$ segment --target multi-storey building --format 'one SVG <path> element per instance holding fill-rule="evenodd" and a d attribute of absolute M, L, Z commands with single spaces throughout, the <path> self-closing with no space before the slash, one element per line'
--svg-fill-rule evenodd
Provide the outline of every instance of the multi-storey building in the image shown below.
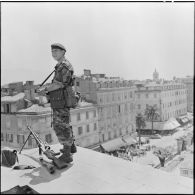
<path fill-rule="evenodd" d="M 25 95 L 24 93 L 18 93 L 17 95 L 11 96 L 5 96 L 1 98 L 1 112 L 8 113 L 14 113 L 21 109 L 23 109 L 25 107 L 25 103 L 24 99 Z"/>
<path fill-rule="evenodd" d="M 88 147 L 92 145 L 98 144 L 100 141 L 99 133 L 98 128 L 99 130 L 98 123 L 98 114 L 96 105 L 95 105 L 91 103 L 84 102 L 80 102 L 80 103 L 79 107 L 75 109 L 71 109 L 71 124 L 73 128 L 73 132 L 76 140 L 76 144 L 83 147 Z"/>
<path fill-rule="evenodd" d="M 194 90 L 193 91 L 194 82 L 193 77 L 188 76 L 184 78 L 174 78 L 176 82 L 181 82 L 185 84 L 186 85 L 187 93 L 187 111 L 189 112 L 193 112 L 193 107 L 194 93 L 193 94 Z"/>
<path fill-rule="evenodd" d="M 16 148 L 21 148 L 30 133 L 27 127 L 28 124 L 41 138 L 49 143 L 54 143 L 57 141 L 55 137 L 52 136 L 51 121 L 51 108 L 49 107 L 43 107 L 36 104 L 35 104 L 30 107 L 25 109 L 22 109 L 16 112 L 12 113 L 8 113 L 2 112 L 1 115 L 1 145 L 4 146 L 8 146 Z M 29 140 L 25 146 L 25 148 L 31 148 L 36 147 L 36 143 L 35 140 L 30 137 Z"/>
<path fill-rule="evenodd" d="M 148 104 L 150 106 L 156 105 L 158 109 L 158 113 L 160 114 L 159 121 L 166 121 L 170 118 L 173 117 L 175 118 L 181 115 L 183 115 L 187 113 L 187 91 L 185 86 L 183 83 L 171 82 L 166 82 L 168 83 L 155 84 L 157 83 L 148 84 L 140 86 L 137 86 L 136 95 L 136 113 L 144 113 L 145 110 Z"/>
<path fill-rule="evenodd" d="M 125 87 L 103 88 L 99 88 L 97 92 L 97 96 L 98 114 L 99 118 L 98 120 L 99 124 L 99 128 L 101 135 L 101 141 L 103 142 L 107 140 L 113 139 L 123 135 L 136 133 L 135 132 L 135 99 L 134 92 L 135 88 L 133 87 L 123 86 Z"/>
<path fill-rule="evenodd" d="M 15 97 L 8 96 L 4 97 L 4 99 L 1 103 L 1 146 L 8 146 L 17 148 L 21 148 L 27 138 L 29 134 L 29 130 L 27 129 L 27 125 L 31 126 L 32 129 L 44 140 L 50 144 L 59 142 L 51 125 L 52 123 L 51 109 L 49 105 L 49 107 L 45 107 L 35 104 L 25 109 L 23 104 L 22 106 L 20 102 L 24 102 L 23 97 L 20 93 L 19 96 Z M 73 130 L 76 142 L 79 146 L 85 147 L 99 143 L 98 123 L 97 108 L 93 104 L 84 102 L 80 102 L 80 106 L 70 111 L 71 117 L 71 123 Z M 25 148 L 33 148 L 37 146 L 35 140 L 30 137 L 29 140 L 25 146 Z M 9 104 L 9 109 L 5 105 Z M 10 102 L 10 98 L 15 99 L 11 101 Z"/>
<path fill-rule="evenodd" d="M 131 81 L 122 80 L 117 77 L 110 77 L 112 78 L 107 77 L 103 74 L 91 74 L 90 70 L 84 70 L 84 75 L 76 78 L 75 89 L 81 93 L 82 97 L 88 101 L 95 103 L 97 105 L 98 117 L 100 140 L 101 143 L 124 135 L 129 135 L 136 136 L 135 131 L 136 131 L 135 124 L 135 94 L 134 96 L 135 87 L 133 86 Z"/>

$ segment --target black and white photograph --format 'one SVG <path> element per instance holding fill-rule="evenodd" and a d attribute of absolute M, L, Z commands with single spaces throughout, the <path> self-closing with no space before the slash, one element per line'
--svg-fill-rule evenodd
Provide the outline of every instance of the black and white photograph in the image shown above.
<path fill-rule="evenodd" d="M 4 1 L 0 3 L 1 25 L 1 194 L 177 194 L 193 194 L 194 184 L 194 128 L 193 123 L 194 101 L 195 5 L 195 1 L 41 1 Z"/>

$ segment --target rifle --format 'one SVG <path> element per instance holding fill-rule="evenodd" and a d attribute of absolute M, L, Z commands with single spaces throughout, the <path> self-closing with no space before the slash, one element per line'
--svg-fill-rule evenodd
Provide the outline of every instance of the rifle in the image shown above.
<path fill-rule="evenodd" d="M 56 153 L 52 150 L 51 149 L 48 143 L 44 141 L 27 125 L 27 127 L 30 132 L 30 133 L 27 139 L 21 149 L 19 153 L 21 153 L 21 152 L 25 145 L 31 135 L 33 136 L 36 141 L 37 144 L 39 149 L 39 154 L 41 157 L 42 153 L 49 159 L 52 160 L 53 164 L 59 169 L 61 169 L 67 167 L 67 164 L 65 163 L 63 163 L 57 158 L 55 156 L 60 154 L 60 152 Z M 40 161 L 43 162 L 43 159 L 41 158 L 40 157 Z"/>
<path fill-rule="evenodd" d="M 40 85 L 37 89 L 35 89 L 35 92 L 41 91 L 44 90 L 45 88 L 42 89 L 41 88 L 44 84 L 49 78 L 56 70 L 53 70 L 48 76 Z M 41 90 L 40 90 L 41 89 Z"/>

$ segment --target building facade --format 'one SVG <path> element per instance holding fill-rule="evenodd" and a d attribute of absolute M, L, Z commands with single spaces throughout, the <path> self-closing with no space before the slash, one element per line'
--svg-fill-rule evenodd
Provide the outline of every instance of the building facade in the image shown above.
<path fill-rule="evenodd" d="M 82 147 L 88 147 L 92 145 L 98 144 L 100 139 L 99 137 L 98 117 L 97 107 L 91 103 L 84 102 L 80 102 L 80 104 L 78 108 L 74 109 L 71 110 L 71 123 L 70 123 L 72 126 L 74 135 L 76 140 L 76 144 Z"/>
<path fill-rule="evenodd" d="M 50 108 L 46 107 L 47 108 L 41 108 L 37 105 L 33 105 L 32 107 L 18 111 L 17 113 L 1 113 L 1 137 L 3 137 L 3 140 L 1 140 L 1 145 L 6 146 L 8 146 L 16 148 L 21 148 L 28 136 L 30 132 L 27 127 L 28 124 L 43 140 L 48 142 L 49 143 L 56 143 L 57 139 L 56 138 L 52 136 L 51 119 L 51 113 Z M 30 138 L 26 145 L 25 144 L 25 148 L 32 148 L 37 147 L 36 142 L 35 140 L 30 137 Z"/>
<path fill-rule="evenodd" d="M 105 74 L 91 74 L 91 70 L 84 70 L 84 75 L 76 78 L 75 86 L 75 90 L 80 92 L 82 97 L 86 100 L 93 103 L 97 105 L 98 119 L 99 131 L 100 143 L 120 137 L 124 135 L 130 135 L 135 137 L 136 128 L 135 127 L 135 86 L 133 86 L 131 81 L 122 80 L 117 77 L 105 77 Z"/>
<path fill-rule="evenodd" d="M 1 146 L 7 146 L 17 148 L 21 148 L 30 133 L 27 127 L 28 124 L 40 137 L 43 140 L 50 144 L 58 143 L 58 139 L 55 134 L 53 130 L 52 123 L 51 108 L 50 106 L 46 107 L 41 106 L 36 103 L 28 108 L 18 110 L 14 112 L 8 112 L 2 108 L 1 113 Z M 97 108 L 93 104 L 89 104 L 84 102 L 81 102 L 79 107 L 70 111 L 71 117 L 71 123 L 73 130 L 76 142 L 76 144 L 82 147 L 88 147 L 86 146 L 97 144 L 99 141 Z M 36 141 L 30 137 L 30 138 L 24 148 L 32 148 L 37 147 Z"/>
<path fill-rule="evenodd" d="M 126 135 L 130 135 L 135 136 L 135 134 L 134 134 L 136 130 L 135 125 L 135 97 L 134 92 L 135 88 L 133 87 L 120 87 L 116 88 L 100 88 L 97 93 L 98 116 L 99 129 L 101 137 L 101 142 L 104 142 L 108 140 L 111 140 L 118 137 Z"/>
<path fill-rule="evenodd" d="M 159 121 L 166 121 L 170 118 L 172 117 L 176 118 L 187 113 L 187 93 L 186 86 L 182 83 L 173 82 L 170 82 L 166 83 L 156 84 L 156 83 L 139 86 L 137 87 L 136 94 L 136 113 L 144 113 L 147 106 L 147 105 L 152 106 L 156 105 L 158 113 L 160 114 Z"/>
<path fill-rule="evenodd" d="M 180 82 L 185 84 L 186 85 L 187 93 L 187 111 L 189 112 L 193 112 L 193 108 L 194 92 L 194 77 L 190 76 L 186 76 L 185 78 L 178 78 L 174 77 L 175 82 Z"/>

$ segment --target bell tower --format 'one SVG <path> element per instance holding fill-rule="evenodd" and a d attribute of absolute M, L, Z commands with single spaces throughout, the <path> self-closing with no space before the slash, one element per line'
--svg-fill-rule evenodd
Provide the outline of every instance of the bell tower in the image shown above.
<path fill-rule="evenodd" d="M 154 81 L 158 81 L 159 79 L 159 74 L 156 70 L 156 67 L 155 70 L 153 73 L 153 79 Z"/>

